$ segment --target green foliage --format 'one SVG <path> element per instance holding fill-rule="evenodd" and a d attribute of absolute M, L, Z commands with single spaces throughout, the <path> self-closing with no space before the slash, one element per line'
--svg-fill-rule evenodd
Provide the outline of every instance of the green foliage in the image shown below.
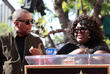
<path fill-rule="evenodd" d="M 104 16 L 109 14 L 110 12 L 110 3 L 106 2 L 102 4 L 102 8 L 101 15 Z"/>
<path fill-rule="evenodd" d="M 77 5 L 77 9 L 81 9 L 81 0 L 78 0 L 76 7 Z"/>
<path fill-rule="evenodd" d="M 70 0 L 67 2 L 63 1 L 62 6 L 63 11 L 66 12 L 73 8 L 75 4 L 75 1 L 74 0 Z"/>
<path fill-rule="evenodd" d="M 82 13 L 81 7 L 82 8 L 81 4 L 81 0 L 76 0 L 78 1 L 74 0 L 68 0 L 68 2 L 63 1 L 62 6 L 64 12 L 66 12 L 72 10 L 74 11 L 74 9 L 77 10 L 79 10 L 79 14 L 83 14 Z M 87 10 L 87 14 L 90 14 L 93 9 L 93 6 L 87 1 L 89 0 L 83 0 L 83 9 Z"/>
<path fill-rule="evenodd" d="M 64 1 L 63 0 L 62 7 L 64 12 L 67 12 L 68 11 L 68 7 L 66 2 Z"/>
<path fill-rule="evenodd" d="M 105 39 L 104 40 L 107 44 L 110 49 L 110 41 L 105 35 Z M 101 29 L 103 29 L 103 25 L 102 24 Z"/>
<path fill-rule="evenodd" d="M 42 36 L 43 36 L 47 34 L 48 30 L 48 29 L 45 28 L 46 24 L 49 22 L 51 22 L 56 19 L 56 15 L 54 12 L 54 14 L 50 12 L 52 11 L 48 11 L 48 14 L 46 11 L 46 15 L 48 16 L 45 16 L 49 18 L 47 19 L 46 17 L 46 19 L 43 17 L 39 17 L 38 20 L 36 20 L 37 25 L 36 23 L 37 28 L 41 29 L 40 30 L 41 37 Z M 76 13 L 75 10 L 79 10 L 79 14 L 82 14 L 81 5 L 81 0 L 67 0 L 68 2 L 63 1 L 62 6 L 64 12 L 73 12 L 73 14 Z M 101 15 L 106 15 L 110 13 L 110 5 L 109 1 L 108 3 L 107 0 L 106 1 L 106 3 L 105 1 L 102 5 Z M 83 0 L 83 9 L 87 10 L 87 14 L 90 15 L 92 10 L 95 8 L 87 1 L 89 0 Z M 54 39 L 53 39 L 55 43 L 58 43 L 63 41 L 63 38 L 60 36 L 54 35 Z M 23 0 L 20 0 L 19 2 L 21 5 L 22 7 L 23 5 Z M 108 44 L 110 45 L 110 40 L 106 39 L 105 40 L 107 43 Z M 97 0 L 93 0 L 94 2 L 95 4 Z M 37 12 L 38 13 L 36 10 L 35 14 Z M 1 28 L 0 31 L 1 33 Z M 37 16 L 39 16 L 38 14 Z M 3 30 L 2 32 L 4 32 Z"/>
<path fill-rule="evenodd" d="M 42 36 L 43 38 L 46 34 L 47 36 L 48 31 L 47 33 L 48 30 L 46 28 L 44 32 L 42 32 Z"/>
<path fill-rule="evenodd" d="M 89 0 L 83 0 L 83 3 L 84 9 L 88 11 L 89 13 L 93 8 L 93 6 L 87 1 Z"/>
<path fill-rule="evenodd" d="M 89 0 L 83 0 L 83 9 L 86 10 L 88 15 L 90 15 L 92 10 L 93 10 L 93 6 L 87 1 Z M 80 9 L 80 14 L 83 14 L 81 12 L 83 11 L 81 10 Z M 82 3 L 80 2 L 79 2 L 80 4 Z M 80 8 L 81 8 L 81 7 L 80 6 Z"/>
<path fill-rule="evenodd" d="M 40 17 L 42 18 L 37 18 L 39 19 L 34 22 L 38 23 L 36 25 L 41 27 L 41 25 L 45 25 L 46 23 L 46 21 L 44 17 Z"/>
<path fill-rule="evenodd" d="M 43 37 L 47 34 L 47 29 L 45 27 L 46 22 L 47 23 L 45 18 L 43 17 L 39 18 L 37 18 L 39 19 L 35 21 L 36 25 L 39 30 L 39 34 L 42 38 Z"/>
<path fill-rule="evenodd" d="M 53 42 L 59 44 L 63 42 L 63 40 L 62 36 L 54 35 L 53 39 L 54 38 L 53 40 L 55 41 Z"/>
<path fill-rule="evenodd" d="M 81 9 L 79 12 L 80 16 L 82 13 Z"/>
<path fill-rule="evenodd" d="M 68 2 L 65 2 L 65 0 L 62 4 L 63 11 L 66 12 L 72 9 L 78 9 L 79 10 L 79 14 L 82 14 L 81 5 L 81 0 L 76 0 L 78 1 L 74 0 L 68 0 Z M 103 2 L 102 5 L 101 15 L 104 16 L 110 13 L 110 3 L 106 1 L 107 2 Z M 88 1 L 89 0 L 83 0 L 83 9 L 87 10 L 87 14 L 90 14 L 91 12 L 94 8 Z M 95 4 L 96 2 L 96 0 L 92 0 L 94 1 Z"/>
<path fill-rule="evenodd" d="M 105 41 L 107 44 L 110 49 L 110 40 L 106 38 Z"/>
<path fill-rule="evenodd" d="M 23 4 L 23 0 L 19 0 L 21 1 L 16 2 L 20 4 L 20 6 L 21 6 L 25 5 Z"/>
<path fill-rule="evenodd" d="M 105 40 L 108 45 L 110 45 L 110 40 L 108 39 Z"/>
<path fill-rule="evenodd" d="M 0 26 L 0 34 L 7 32 L 12 30 L 11 26 L 10 28 L 9 25 L 5 23 L 1 23 Z"/>

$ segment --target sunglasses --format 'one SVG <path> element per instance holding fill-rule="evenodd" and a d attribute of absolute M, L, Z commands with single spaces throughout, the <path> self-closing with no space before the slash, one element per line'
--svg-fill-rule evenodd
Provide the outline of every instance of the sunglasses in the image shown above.
<path fill-rule="evenodd" d="M 32 20 L 24 20 L 26 21 L 22 20 L 15 20 L 21 22 L 25 22 L 26 25 L 33 24 L 34 22 L 33 18 Z"/>
<path fill-rule="evenodd" d="M 74 29 L 74 33 L 78 33 L 78 32 L 82 33 L 86 33 L 84 32 L 88 29 L 84 27 L 79 27 L 81 28 L 76 28 Z"/>

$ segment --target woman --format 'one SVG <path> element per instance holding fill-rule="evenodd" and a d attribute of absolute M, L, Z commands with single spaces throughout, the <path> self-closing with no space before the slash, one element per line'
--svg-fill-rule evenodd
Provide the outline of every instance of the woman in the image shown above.
<path fill-rule="evenodd" d="M 72 28 L 71 26 L 71 31 L 72 39 L 70 43 L 68 43 L 61 48 L 57 53 L 58 54 L 98 54 L 109 53 L 110 51 L 108 47 L 104 41 L 104 35 L 102 29 L 101 29 L 99 24 L 94 20 L 92 19 L 93 18 L 86 15 L 82 15 L 78 17 L 73 24 Z"/>

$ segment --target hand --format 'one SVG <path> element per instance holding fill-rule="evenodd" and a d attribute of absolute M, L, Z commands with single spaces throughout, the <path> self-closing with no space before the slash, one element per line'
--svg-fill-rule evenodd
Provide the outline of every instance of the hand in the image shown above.
<path fill-rule="evenodd" d="M 29 52 L 33 55 L 42 55 L 43 54 L 41 48 L 42 44 L 41 42 L 38 46 L 38 48 L 34 48 L 32 45 L 31 48 L 30 47 Z"/>
<path fill-rule="evenodd" d="M 75 50 L 74 50 L 68 54 L 84 54 L 84 49 L 83 48 L 79 48 Z"/>

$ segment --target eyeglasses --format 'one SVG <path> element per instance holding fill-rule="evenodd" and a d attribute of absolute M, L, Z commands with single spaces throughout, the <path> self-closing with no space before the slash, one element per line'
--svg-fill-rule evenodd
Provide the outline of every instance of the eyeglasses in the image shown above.
<path fill-rule="evenodd" d="M 15 20 L 21 22 L 25 22 L 26 25 L 28 25 L 32 23 L 33 25 L 34 21 L 33 19 L 31 20 L 24 20 L 26 21 L 22 20 Z"/>
<path fill-rule="evenodd" d="M 84 32 L 88 29 L 84 27 L 82 27 L 74 29 L 74 33 L 76 33 L 80 32 L 81 33 L 86 33 Z"/>

